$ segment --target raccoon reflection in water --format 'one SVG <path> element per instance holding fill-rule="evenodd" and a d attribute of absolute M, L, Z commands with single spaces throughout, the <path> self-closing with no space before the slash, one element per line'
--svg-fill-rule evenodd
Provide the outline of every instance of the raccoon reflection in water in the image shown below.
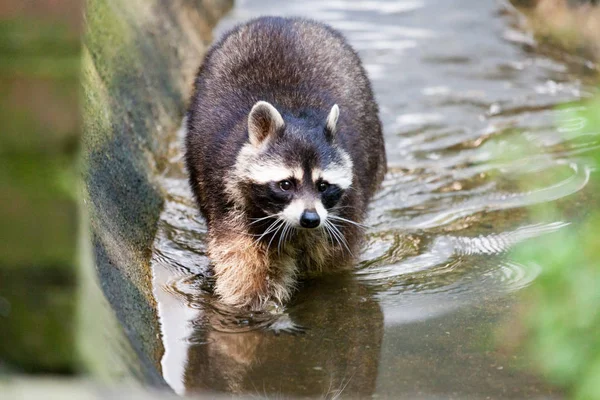
<path fill-rule="evenodd" d="M 361 283 L 351 274 L 342 274 L 338 276 L 306 281 L 302 288 L 286 308 L 286 314 L 258 313 L 220 306 L 198 291 L 177 292 L 184 300 L 168 313 L 162 312 L 165 354 L 161 362 L 164 378 L 177 393 L 189 395 L 217 391 L 240 394 L 302 396 L 334 398 L 341 392 L 361 397 L 372 395 L 375 389 L 383 332 L 383 313 L 370 288 Z M 308 327 L 302 335 L 283 334 L 277 335 L 270 329 L 261 329 L 276 322 L 288 321 Z M 173 292 L 161 291 L 160 296 L 172 300 Z M 188 314 L 182 322 L 181 312 Z M 196 310 L 192 316 L 188 310 Z"/>

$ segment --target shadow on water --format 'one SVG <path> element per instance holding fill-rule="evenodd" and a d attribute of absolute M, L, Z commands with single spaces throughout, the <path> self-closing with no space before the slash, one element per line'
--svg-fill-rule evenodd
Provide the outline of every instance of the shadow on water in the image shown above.
<path fill-rule="evenodd" d="M 557 105 L 576 101 L 592 92 L 591 86 L 572 74 L 568 63 L 535 52 L 535 43 L 513 26 L 511 17 L 495 2 L 463 0 L 321 2 L 316 0 L 287 2 L 269 1 L 240 1 L 219 27 L 217 35 L 240 21 L 263 14 L 300 15 L 326 21 L 342 31 L 359 52 L 372 81 L 380 106 L 390 167 L 382 188 L 370 206 L 366 246 L 354 274 L 306 282 L 286 307 L 249 315 L 221 307 L 210 294 L 209 262 L 205 253 L 205 226 L 191 197 L 182 164 L 181 131 L 171 139 L 160 182 L 166 205 L 160 217 L 152 256 L 153 290 L 157 302 L 164 352 L 156 362 L 161 364 L 164 378 L 177 393 L 199 393 L 212 390 L 246 395 L 336 397 L 341 389 L 347 397 L 373 397 L 464 398 L 468 399 L 553 397 L 553 389 L 527 371 L 532 361 L 497 350 L 495 338 L 500 325 L 518 308 L 516 293 L 536 279 L 541 266 L 517 264 L 510 256 L 511 247 L 559 230 L 581 216 L 592 195 L 585 187 L 593 170 L 585 154 L 598 146 L 598 132 L 576 136 L 583 121 L 567 121 Z M 531 211 L 548 202 L 555 202 L 563 213 L 561 218 L 539 216 Z"/>

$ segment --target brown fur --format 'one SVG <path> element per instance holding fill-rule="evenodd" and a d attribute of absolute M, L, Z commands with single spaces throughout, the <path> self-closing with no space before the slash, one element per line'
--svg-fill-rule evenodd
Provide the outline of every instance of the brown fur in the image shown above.
<path fill-rule="evenodd" d="M 259 242 L 251 235 L 239 221 L 240 217 L 233 217 L 226 226 L 221 226 L 219 230 L 210 230 L 209 235 L 208 254 L 214 264 L 214 269 L 216 280 L 215 291 L 225 303 L 248 307 L 255 309 L 262 308 L 272 297 L 281 303 L 290 299 L 291 290 L 297 274 L 297 270 L 289 246 L 285 246 L 281 253 L 274 254 L 272 250 L 267 251 L 267 243 Z"/>
<path fill-rule="evenodd" d="M 341 232 L 348 231 L 345 235 L 351 254 L 346 248 L 332 245 L 332 240 L 323 229 L 318 232 L 308 231 L 298 231 L 294 240 L 286 242 L 280 249 L 267 242 L 257 242 L 241 221 L 243 217 L 240 213 L 231 217 L 227 226 L 220 226 L 220 230 L 210 230 L 208 240 L 208 254 L 214 264 L 214 271 L 216 279 L 215 292 L 226 304 L 232 304 L 253 309 L 261 309 L 271 300 L 283 303 L 289 300 L 299 277 L 304 278 L 333 273 L 350 268 L 360 247 L 360 234 L 352 227 L 341 228 Z"/>

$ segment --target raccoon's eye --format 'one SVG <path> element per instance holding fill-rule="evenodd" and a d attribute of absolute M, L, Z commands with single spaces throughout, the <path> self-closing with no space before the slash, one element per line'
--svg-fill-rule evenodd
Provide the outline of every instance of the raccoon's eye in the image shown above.
<path fill-rule="evenodd" d="M 292 188 L 292 184 L 291 181 L 287 180 L 284 180 L 279 182 L 279 186 L 281 190 L 286 191 L 290 190 Z"/>
<path fill-rule="evenodd" d="M 326 182 L 322 181 L 317 184 L 317 188 L 319 192 L 324 192 L 329 188 L 329 184 Z"/>

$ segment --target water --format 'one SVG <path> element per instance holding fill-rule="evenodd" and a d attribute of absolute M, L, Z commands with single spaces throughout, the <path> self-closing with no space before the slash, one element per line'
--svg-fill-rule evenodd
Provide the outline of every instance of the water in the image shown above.
<path fill-rule="evenodd" d="M 172 137 L 167 168 L 159 180 L 167 200 L 159 225 L 152 258 L 153 280 L 165 352 L 156 358 L 167 383 L 179 394 L 219 391 L 256 396 L 436 398 L 528 398 L 557 396 L 530 371 L 530 361 L 498 347 L 497 337 L 516 312 L 518 292 L 534 280 L 541 266 L 518 264 L 508 253 L 514 246 L 558 230 L 570 223 L 589 200 L 585 189 L 592 169 L 584 155 L 599 144 L 596 134 L 580 135 L 578 128 L 586 121 L 570 120 L 554 106 L 589 95 L 593 87 L 581 79 L 581 66 L 541 54 L 529 35 L 515 27 L 516 18 L 501 3 L 476 0 L 332 1 L 285 1 L 238 1 L 235 9 L 218 27 L 216 35 L 251 17 L 268 14 L 306 16 L 328 22 L 342 31 L 360 54 L 373 83 L 385 131 L 390 172 L 370 208 L 368 242 L 355 273 L 304 283 L 290 305 L 261 313 L 241 313 L 218 304 L 211 296 L 205 242 L 206 228 L 192 200 L 182 167 L 181 133 Z M 538 217 L 532 212 L 550 201 L 562 209 L 562 218 Z"/>

